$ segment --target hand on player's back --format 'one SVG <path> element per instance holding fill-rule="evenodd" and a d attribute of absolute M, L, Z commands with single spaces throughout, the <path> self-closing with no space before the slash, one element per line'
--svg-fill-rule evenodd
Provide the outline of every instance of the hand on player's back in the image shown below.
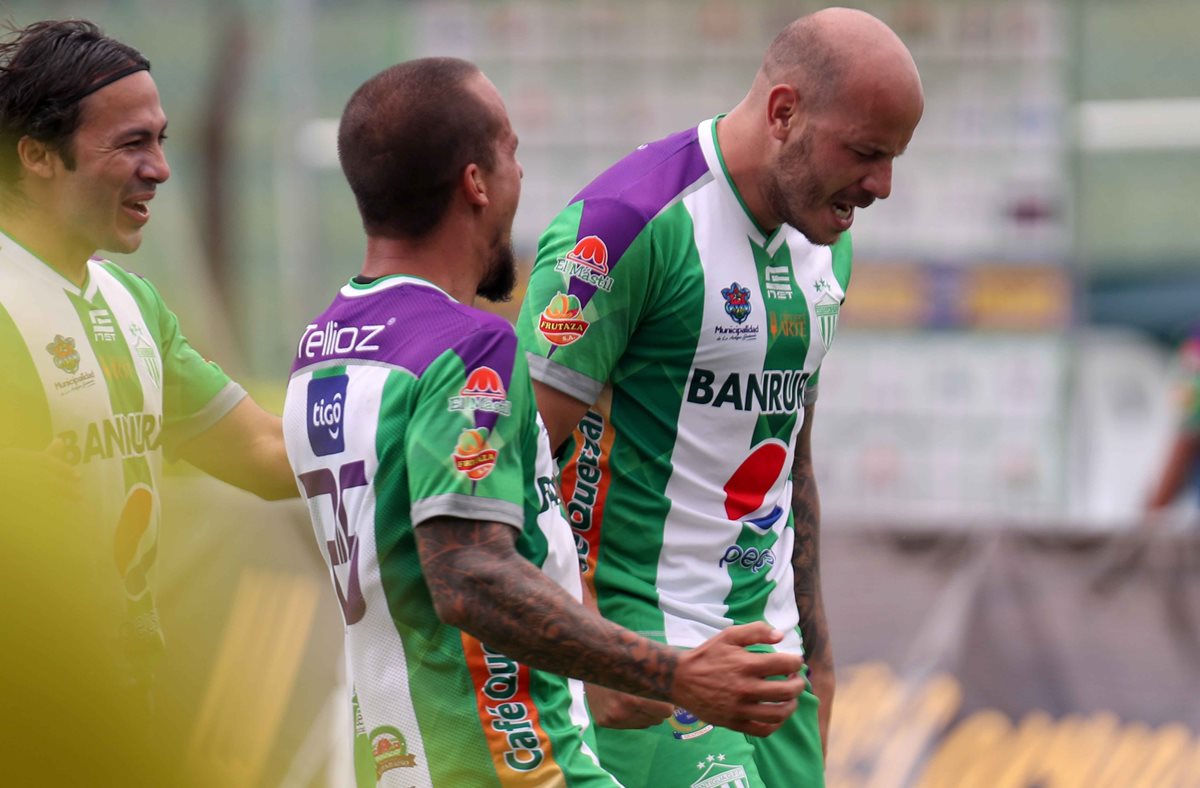
<path fill-rule="evenodd" d="M 763 622 L 729 627 L 696 648 L 680 655 L 673 686 L 673 702 L 705 722 L 755 736 L 766 736 L 775 731 L 797 709 L 797 697 L 805 690 L 807 680 L 800 674 L 804 658 L 794 654 L 753 652 L 746 649 L 750 645 L 779 643 L 783 634 Z"/>

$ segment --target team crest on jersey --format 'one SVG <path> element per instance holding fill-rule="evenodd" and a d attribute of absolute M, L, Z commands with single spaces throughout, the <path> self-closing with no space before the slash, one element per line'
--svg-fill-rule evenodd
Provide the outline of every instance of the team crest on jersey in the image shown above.
<path fill-rule="evenodd" d="M 145 338 L 141 324 L 131 323 L 128 327 L 134 341 L 133 351 L 137 355 L 155 386 L 161 389 L 162 385 L 161 366 L 156 348 Z"/>
<path fill-rule="evenodd" d="M 607 292 L 611 292 L 613 281 L 609 275 L 608 250 L 603 240 L 597 236 L 591 235 L 580 239 L 571 251 L 558 259 L 555 270 Z"/>
<path fill-rule="evenodd" d="M 499 453 L 488 444 L 489 432 L 488 428 L 465 428 L 460 435 L 452 456 L 457 470 L 475 482 L 481 480 L 492 471 Z"/>
<path fill-rule="evenodd" d="M 345 374 L 339 375 L 312 379 L 308 382 L 307 393 L 307 427 L 310 446 L 316 456 L 327 456 L 345 451 L 345 406 L 348 378 Z"/>
<path fill-rule="evenodd" d="M 448 410 L 452 412 L 459 411 L 479 411 L 495 413 L 506 416 L 511 414 L 512 407 L 510 401 L 506 399 L 506 392 L 501 377 L 497 371 L 486 365 L 472 371 L 465 384 L 460 390 L 459 395 L 448 398 Z"/>
<path fill-rule="evenodd" d="M 749 316 L 751 311 L 750 297 L 751 293 L 750 289 L 741 287 L 735 280 L 730 286 L 721 290 L 725 303 L 724 308 L 726 313 L 739 325 L 745 322 Z"/>
<path fill-rule="evenodd" d="M 840 302 L 827 291 L 814 305 L 818 321 L 822 341 L 827 351 L 831 345 L 837 328 L 840 309 Z"/>
<path fill-rule="evenodd" d="M 713 755 L 709 754 L 706 758 L 701 760 L 696 766 L 702 773 L 701 777 L 691 784 L 691 788 L 744 788 L 751 784 L 743 765 L 726 763 L 726 756 L 722 754 Z"/>
<path fill-rule="evenodd" d="M 581 317 L 582 307 L 576 295 L 557 292 L 539 317 L 538 331 L 551 343 L 557 346 L 569 345 L 584 335 L 590 325 L 588 321 Z"/>
<path fill-rule="evenodd" d="M 53 341 L 46 345 L 46 351 L 53 357 L 54 365 L 67 374 L 73 374 L 79 369 L 80 356 L 77 350 L 74 338 L 56 335 Z"/>
<path fill-rule="evenodd" d="M 391 726 L 379 726 L 372 731 L 370 735 L 371 751 L 374 762 L 377 780 L 382 779 L 383 774 L 397 768 L 408 768 L 416 766 L 416 756 L 408 752 L 406 739 L 400 730 Z"/>
<path fill-rule="evenodd" d="M 668 721 L 672 729 L 672 736 L 679 740 L 687 740 L 700 737 L 713 730 L 713 725 L 704 722 L 697 717 L 681 707 L 676 707 Z"/>

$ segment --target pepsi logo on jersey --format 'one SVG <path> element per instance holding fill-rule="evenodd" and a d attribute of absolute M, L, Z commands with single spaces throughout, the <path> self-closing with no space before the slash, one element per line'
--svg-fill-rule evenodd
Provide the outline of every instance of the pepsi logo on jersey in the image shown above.
<path fill-rule="evenodd" d="M 309 416 L 307 423 L 308 435 L 311 448 L 316 456 L 325 456 L 345 451 L 345 435 L 344 428 L 346 396 L 348 377 L 344 374 L 334 376 L 315 378 L 309 381 L 307 391 L 307 409 Z"/>

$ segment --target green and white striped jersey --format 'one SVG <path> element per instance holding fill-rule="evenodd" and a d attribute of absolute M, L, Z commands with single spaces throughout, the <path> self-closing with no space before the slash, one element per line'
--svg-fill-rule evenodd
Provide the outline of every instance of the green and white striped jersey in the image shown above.
<path fill-rule="evenodd" d="M 81 470 L 79 517 L 67 522 L 34 524 L 73 541 L 74 546 L 94 557 L 96 577 L 79 579 L 79 587 L 100 610 L 110 611 L 121 634 L 121 647 L 140 681 L 146 679 L 163 645 L 153 597 L 153 580 L 161 511 L 162 450 L 208 429 L 244 397 L 245 391 L 188 345 L 173 314 L 150 283 L 105 260 L 89 260 L 86 283 L 80 289 L 5 235 L 0 233 L 0 359 L 6 372 L 4 395 L 7 407 L 0 409 L 0 449 L 43 450 L 55 437 L 63 442 L 66 459 Z"/>
<path fill-rule="evenodd" d="M 767 234 L 751 218 L 724 167 L 716 136 L 716 120 L 640 148 L 586 186 L 544 232 L 518 326 L 533 378 L 593 406 L 578 427 L 562 476 L 563 497 L 589 583 L 593 583 L 603 615 L 629 628 L 674 645 L 694 647 L 728 625 L 765 620 L 788 634 L 779 648 L 802 653 L 792 574 L 791 465 L 805 404 L 815 401 L 820 364 L 834 337 L 851 270 L 848 234 L 831 247 L 816 246 L 787 224 Z"/>
<path fill-rule="evenodd" d="M 504 523 L 518 530 L 516 550 L 579 600 L 582 588 L 570 531 L 561 513 L 553 481 L 555 468 L 535 411 L 528 373 L 511 326 L 501 318 L 459 303 L 430 283 L 414 277 L 389 276 L 365 285 L 351 281 L 306 329 L 298 344 L 284 411 L 286 446 L 343 610 L 347 665 L 355 717 L 357 786 L 614 786 L 613 780 L 600 769 L 583 735 L 588 723 L 579 682 L 528 668 L 438 618 L 418 555 L 414 530 L 441 516 Z"/>

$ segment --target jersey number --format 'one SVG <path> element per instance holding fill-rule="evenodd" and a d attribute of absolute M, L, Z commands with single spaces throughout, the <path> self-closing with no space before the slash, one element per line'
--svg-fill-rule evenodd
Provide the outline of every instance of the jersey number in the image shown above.
<path fill-rule="evenodd" d="M 306 497 L 310 500 L 328 494 L 337 523 L 333 529 L 324 528 L 324 534 L 333 531 L 334 538 L 326 542 L 331 570 L 346 624 L 350 626 L 363 618 L 366 606 L 359 582 L 357 562 L 359 547 L 358 534 L 350 534 L 345 504 L 343 497 L 346 491 L 353 488 L 367 486 L 364 461 L 360 460 L 340 466 L 336 478 L 332 469 L 324 468 L 300 474 L 298 478 L 304 488 Z M 348 563 L 349 567 L 346 586 L 343 587 L 336 568 Z M 326 518 L 322 516 L 320 520 L 323 524 Z"/>

